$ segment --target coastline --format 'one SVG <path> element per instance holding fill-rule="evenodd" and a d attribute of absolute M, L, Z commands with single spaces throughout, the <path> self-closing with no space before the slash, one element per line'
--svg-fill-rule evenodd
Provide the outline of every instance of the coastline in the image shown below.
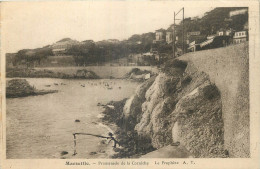
<path fill-rule="evenodd" d="M 32 68 L 8 68 L 6 71 L 6 77 L 9 78 L 51 78 L 70 79 L 100 79 L 100 78 L 95 72 L 86 70 L 87 69 L 79 69 L 73 73 L 72 74 L 61 72 L 56 72 L 47 69 L 39 70 Z"/>
<path fill-rule="evenodd" d="M 105 142 L 100 141 L 99 144 L 99 149 L 105 148 L 104 149 L 103 151 L 106 153 L 101 154 L 101 153 L 96 156 L 99 158 L 112 158 L 115 154 L 117 152 L 115 152 L 113 147 L 112 146 L 113 142 L 108 143 L 108 140 Z M 102 127 L 106 129 L 107 131 L 102 134 L 103 136 L 107 136 L 109 132 L 113 133 L 113 135 L 118 128 L 115 124 L 105 122 L 102 120 L 104 117 L 104 113 L 103 115 L 104 110 L 97 115 L 98 120 L 97 123 L 98 123 L 97 125 Z"/>
<path fill-rule="evenodd" d="M 125 121 L 124 123 L 123 113 L 123 109 L 127 100 L 126 98 L 120 101 L 112 101 L 106 104 L 105 106 L 105 110 L 101 113 L 103 116 L 101 119 L 103 124 L 107 126 L 113 130 L 114 132 L 115 137 L 120 144 L 120 148 L 115 148 L 112 154 L 111 158 L 139 158 L 143 155 L 155 150 L 150 143 L 150 140 L 144 137 L 138 135 L 137 132 L 127 128 Z M 113 105 L 114 107 L 113 109 L 107 106 L 108 105 Z"/>

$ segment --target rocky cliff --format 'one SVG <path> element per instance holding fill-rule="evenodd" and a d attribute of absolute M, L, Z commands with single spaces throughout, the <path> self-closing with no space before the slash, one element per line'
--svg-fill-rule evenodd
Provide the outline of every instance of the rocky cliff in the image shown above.
<path fill-rule="evenodd" d="M 179 147 L 182 147 L 183 152 L 188 152 L 188 156 L 201 158 L 206 157 L 249 157 L 249 103 L 248 80 L 248 44 L 241 44 L 224 48 L 187 54 L 178 59 L 172 60 L 166 63 L 157 77 L 143 83 L 136 91 L 135 95 L 128 99 L 124 107 L 123 116 L 125 128 L 136 131 L 141 136 L 150 139 L 153 147 L 160 150 L 168 146 L 167 151 L 172 148 L 176 152 L 173 145 L 180 143 Z M 178 154 L 170 153 L 172 158 L 180 156 Z M 154 156 L 150 152 L 150 157 Z"/>

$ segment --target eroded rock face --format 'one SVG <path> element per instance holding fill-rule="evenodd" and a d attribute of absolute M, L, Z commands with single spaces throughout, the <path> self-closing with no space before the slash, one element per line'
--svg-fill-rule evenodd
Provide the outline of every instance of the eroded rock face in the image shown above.
<path fill-rule="evenodd" d="M 187 148 L 195 157 L 220 157 L 224 156 L 224 138 L 222 114 L 221 105 L 220 95 L 216 87 L 208 81 L 195 89 L 190 93 L 181 98 L 177 104 L 176 107 L 172 113 L 173 117 L 172 121 L 175 121 L 173 125 L 172 132 L 172 138 L 173 142 L 179 141 L 183 146 Z M 212 89 L 209 92 L 208 89 Z"/>
<path fill-rule="evenodd" d="M 125 120 L 126 127 L 133 130 L 136 124 L 139 123 L 141 118 L 143 114 L 143 112 L 141 108 L 142 103 L 145 101 L 145 95 L 147 90 L 153 83 L 155 79 L 155 76 L 154 76 L 140 85 L 136 90 L 135 95 L 134 95 L 126 101 L 126 104 L 125 104 L 123 113 Z"/>
<path fill-rule="evenodd" d="M 158 149 L 176 142 L 180 142 L 181 146 L 185 147 L 193 157 L 224 157 L 223 142 L 223 129 L 222 110 L 220 94 L 215 85 L 211 83 L 207 75 L 202 72 L 198 73 L 192 65 L 185 66 L 183 63 L 179 64 L 174 62 L 169 72 L 160 72 L 150 87 L 146 91 L 144 97 L 144 90 L 139 91 L 137 90 L 136 94 L 127 101 L 126 108 L 124 110 L 125 117 L 131 117 L 137 119 L 132 125 L 139 135 L 140 135 L 150 138 L 152 146 Z"/>
<path fill-rule="evenodd" d="M 168 85 L 171 80 L 170 76 L 165 75 L 167 74 L 162 73 L 158 75 L 153 84 L 147 91 L 145 97 L 146 99 L 142 106 L 143 115 L 140 122 L 136 125 L 135 129 L 137 130 L 139 134 L 150 136 L 152 136 L 152 138 L 153 146 L 157 148 L 164 146 L 165 144 L 169 144 L 170 139 L 171 141 L 171 137 L 172 136 L 168 135 L 167 128 L 168 124 L 167 117 L 171 111 L 174 101 L 172 97 L 167 96 L 168 94 L 168 90 L 170 86 Z"/>

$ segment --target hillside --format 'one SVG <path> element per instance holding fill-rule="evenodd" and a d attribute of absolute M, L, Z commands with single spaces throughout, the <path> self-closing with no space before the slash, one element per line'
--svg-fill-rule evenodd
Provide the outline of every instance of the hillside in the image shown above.
<path fill-rule="evenodd" d="M 195 18 L 188 17 L 183 20 L 185 21 L 181 21 L 177 28 L 177 33 L 176 31 L 177 36 L 182 37 L 182 29 L 181 29 L 184 23 L 184 32 L 200 31 L 200 34 L 205 36 L 214 34 L 221 29 L 227 29 L 231 28 L 232 30 L 239 31 L 243 30 L 244 26 L 248 21 L 248 13 L 238 15 L 230 17 L 229 15 L 230 11 L 238 10 L 243 9 L 248 9 L 245 7 L 219 7 L 205 13 L 203 17 L 199 18 L 198 17 L 194 19 Z M 182 39 L 180 39 L 179 41 L 180 45 L 182 43 Z"/>

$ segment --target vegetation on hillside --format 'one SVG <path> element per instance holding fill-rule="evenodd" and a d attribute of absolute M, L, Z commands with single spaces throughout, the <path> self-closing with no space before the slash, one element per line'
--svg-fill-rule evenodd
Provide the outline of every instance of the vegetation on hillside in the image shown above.
<path fill-rule="evenodd" d="M 11 60 L 14 66 L 17 66 L 15 65 L 20 64 L 24 61 L 27 67 L 29 67 L 36 64 L 40 65 L 42 60 L 47 58 L 48 56 L 52 56 L 53 54 L 52 49 L 48 46 L 46 46 L 42 48 L 30 49 L 23 49 L 18 51 L 16 55 L 13 56 Z"/>
<path fill-rule="evenodd" d="M 236 31 L 239 31 L 243 30 L 244 24 L 249 21 L 248 20 L 248 13 L 244 14 L 237 15 L 230 18 L 229 14 L 231 10 L 232 11 L 242 9 L 247 9 L 244 7 L 219 7 L 205 13 L 203 17 L 194 19 L 190 18 L 185 18 L 183 22 L 182 20 L 177 28 L 177 32 L 176 33 L 178 37 L 182 37 L 182 28 L 184 23 L 184 29 L 185 35 L 184 35 L 186 38 L 186 33 L 189 32 L 196 31 L 200 31 L 200 34 L 203 35 L 207 36 L 208 35 L 215 34 L 218 30 L 223 29 L 228 29 L 230 28 Z M 183 43 L 182 42 L 182 38 L 179 38 L 179 44 Z"/>
<path fill-rule="evenodd" d="M 139 34 L 133 35 L 126 40 L 120 41 L 115 39 L 105 40 L 97 42 L 90 40 L 83 41 L 83 42 L 73 46 L 67 51 L 67 55 L 73 55 L 76 65 L 86 65 L 100 63 L 122 58 L 128 56 L 129 54 L 133 54 L 149 52 L 151 49 L 158 51 L 159 54 L 172 54 L 172 45 L 165 42 L 161 43 L 153 44 L 153 40 L 155 39 L 155 33 L 151 32 L 139 35 Z M 186 32 L 199 31 L 204 38 L 208 35 L 215 34 L 218 30 L 222 29 L 231 28 L 236 31 L 242 30 L 246 22 L 248 22 L 248 13 L 234 16 L 230 18 L 229 13 L 231 11 L 241 9 L 245 9 L 245 7 L 220 7 L 205 13 L 203 17 L 199 18 L 185 18 L 176 28 L 176 36 L 180 37 L 177 43 L 177 48 L 182 48 L 182 28 L 184 25 L 185 40 L 187 39 Z M 28 65 L 26 67 L 33 65 L 40 65 L 42 60 L 48 57 L 53 55 L 52 51 L 51 46 L 46 46 L 46 47 L 34 49 L 26 49 L 20 50 L 12 60 L 14 66 L 15 65 L 20 63 Z M 57 42 L 62 42 L 67 40 L 70 38 L 65 38 Z M 187 48 L 187 45 L 185 41 L 185 48 Z"/>

